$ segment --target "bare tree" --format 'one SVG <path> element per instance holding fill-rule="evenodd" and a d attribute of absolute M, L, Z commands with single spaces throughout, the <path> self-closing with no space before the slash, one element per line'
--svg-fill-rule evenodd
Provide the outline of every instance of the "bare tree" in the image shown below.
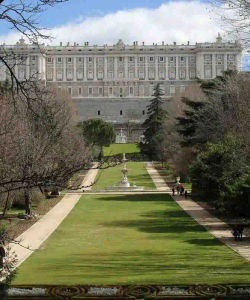
<path fill-rule="evenodd" d="M 67 98 L 58 97 L 51 91 L 40 89 L 36 96 L 38 100 L 33 103 L 32 110 L 35 114 L 31 113 L 24 102 L 18 102 L 14 108 L 12 102 L 8 103 L 8 99 L 2 100 L 2 106 L 7 110 L 9 114 L 13 114 L 12 119 L 4 118 L 0 120 L 3 128 L 9 127 L 0 137 L 0 155 L 1 159 L 0 170 L 0 191 L 5 192 L 17 189 L 24 189 L 25 193 L 26 209 L 27 214 L 31 214 L 31 205 L 30 192 L 33 187 L 60 186 L 65 186 L 74 172 L 89 167 L 85 145 L 80 130 L 76 127 L 76 123 L 68 103 Z"/>
<path fill-rule="evenodd" d="M 222 24 L 223 28 L 230 36 L 234 36 L 242 41 L 249 48 L 250 36 L 250 30 L 249 32 L 250 24 L 250 4 L 249 0 L 209 0 L 215 8 L 213 11 L 220 17 L 220 21 Z"/>
<path fill-rule="evenodd" d="M 17 31 L 30 42 L 39 48 L 39 42 L 51 38 L 46 32 L 45 28 L 40 25 L 37 20 L 38 15 L 50 6 L 53 6 L 58 3 L 66 2 L 69 0 L 37 0 L 33 1 L 25 0 L 0 0 L 0 23 L 7 23 L 11 29 Z M 21 81 L 15 73 L 15 66 L 18 64 L 26 64 L 25 57 L 12 51 L 5 51 L 3 47 L 0 51 L 0 64 L 6 67 L 11 83 L 11 87 L 16 99 L 19 94 L 25 99 L 28 105 L 29 105 L 32 100 L 29 92 L 31 87 L 30 83 L 33 79 L 32 77 Z"/>

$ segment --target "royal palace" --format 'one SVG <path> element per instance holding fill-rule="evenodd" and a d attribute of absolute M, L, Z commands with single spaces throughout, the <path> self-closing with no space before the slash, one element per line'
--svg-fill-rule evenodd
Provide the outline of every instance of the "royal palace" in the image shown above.
<path fill-rule="evenodd" d="M 69 94 L 78 107 L 79 115 L 82 120 L 93 118 L 101 118 L 113 124 L 118 132 L 122 128 L 128 141 L 139 141 L 142 136 L 143 129 L 141 126 L 146 116 L 147 106 L 152 96 L 153 89 L 156 83 L 160 83 L 167 99 L 171 98 L 174 94 L 183 92 L 187 86 L 195 82 L 196 78 L 205 79 L 211 79 L 228 69 L 241 70 L 242 48 L 237 42 L 224 42 L 219 35 L 214 43 L 180 44 L 182 45 L 164 43 L 148 45 L 136 41 L 131 45 L 125 45 L 121 39 L 114 46 L 106 45 L 101 46 L 91 45 L 86 41 L 82 46 L 76 43 L 56 46 L 35 45 L 27 44 L 22 39 L 14 45 L 0 45 L 0 55 L 13 53 L 20 59 L 20 63 L 12 62 L 16 77 L 20 80 L 32 77 L 45 82 L 47 86 L 52 85 L 59 91 L 64 91 Z M 0 81 L 7 80 L 9 73 L 2 64 L 0 68 Z"/>

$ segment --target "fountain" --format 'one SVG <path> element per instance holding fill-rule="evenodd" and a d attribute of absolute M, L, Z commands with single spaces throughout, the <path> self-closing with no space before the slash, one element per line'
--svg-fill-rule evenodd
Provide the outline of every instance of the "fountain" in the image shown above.
<path fill-rule="evenodd" d="M 119 134 L 117 134 L 116 139 L 116 143 L 127 143 L 127 138 L 122 129 L 121 129 Z"/>
<path fill-rule="evenodd" d="M 123 153 L 123 157 L 122 162 L 123 162 L 123 166 L 121 170 L 122 175 L 122 179 L 119 183 L 119 184 L 112 187 L 107 187 L 106 190 L 109 191 L 143 191 L 144 189 L 144 187 L 142 186 L 136 186 L 135 183 L 131 186 L 127 176 L 128 175 L 128 171 L 126 167 L 126 162 L 127 160 L 125 156 L 125 153 Z"/>

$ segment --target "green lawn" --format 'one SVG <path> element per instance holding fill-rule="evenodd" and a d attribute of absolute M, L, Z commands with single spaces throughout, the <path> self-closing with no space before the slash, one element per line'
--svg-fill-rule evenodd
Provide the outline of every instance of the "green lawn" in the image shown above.
<path fill-rule="evenodd" d="M 139 153 L 140 151 L 140 150 L 137 144 L 112 144 L 108 147 L 104 147 L 103 150 L 104 156 L 110 156 L 125 153 Z"/>
<path fill-rule="evenodd" d="M 235 283 L 250 283 L 250 270 L 249 263 L 213 237 L 184 212 L 172 199 L 169 195 L 159 194 L 141 195 L 84 195 L 69 215 L 50 238 L 44 243 L 40 249 L 36 252 L 21 265 L 13 284 L 31 285 L 36 284 L 70 285 L 85 284 L 198 284 Z"/>
<path fill-rule="evenodd" d="M 135 183 L 138 186 L 144 186 L 146 190 L 147 189 L 155 189 L 155 186 L 150 176 L 147 171 L 145 166 L 145 162 L 129 162 L 125 165 L 127 165 L 128 173 L 128 178 L 131 184 Z M 121 169 L 123 165 L 122 164 L 115 167 L 111 168 L 104 169 L 99 171 L 97 178 L 97 183 L 93 186 L 92 190 L 105 190 L 106 187 L 111 186 L 118 184 L 121 179 L 122 175 L 121 173 Z"/>

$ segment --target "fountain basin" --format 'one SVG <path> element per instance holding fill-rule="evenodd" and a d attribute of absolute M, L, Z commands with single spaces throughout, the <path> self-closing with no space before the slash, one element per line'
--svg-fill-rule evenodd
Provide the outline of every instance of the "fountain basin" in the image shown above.
<path fill-rule="evenodd" d="M 140 191 L 144 191 L 144 187 L 142 186 L 128 186 L 130 187 L 122 186 L 115 186 L 111 187 L 108 187 L 104 190 L 109 191 L 124 192 Z"/>

